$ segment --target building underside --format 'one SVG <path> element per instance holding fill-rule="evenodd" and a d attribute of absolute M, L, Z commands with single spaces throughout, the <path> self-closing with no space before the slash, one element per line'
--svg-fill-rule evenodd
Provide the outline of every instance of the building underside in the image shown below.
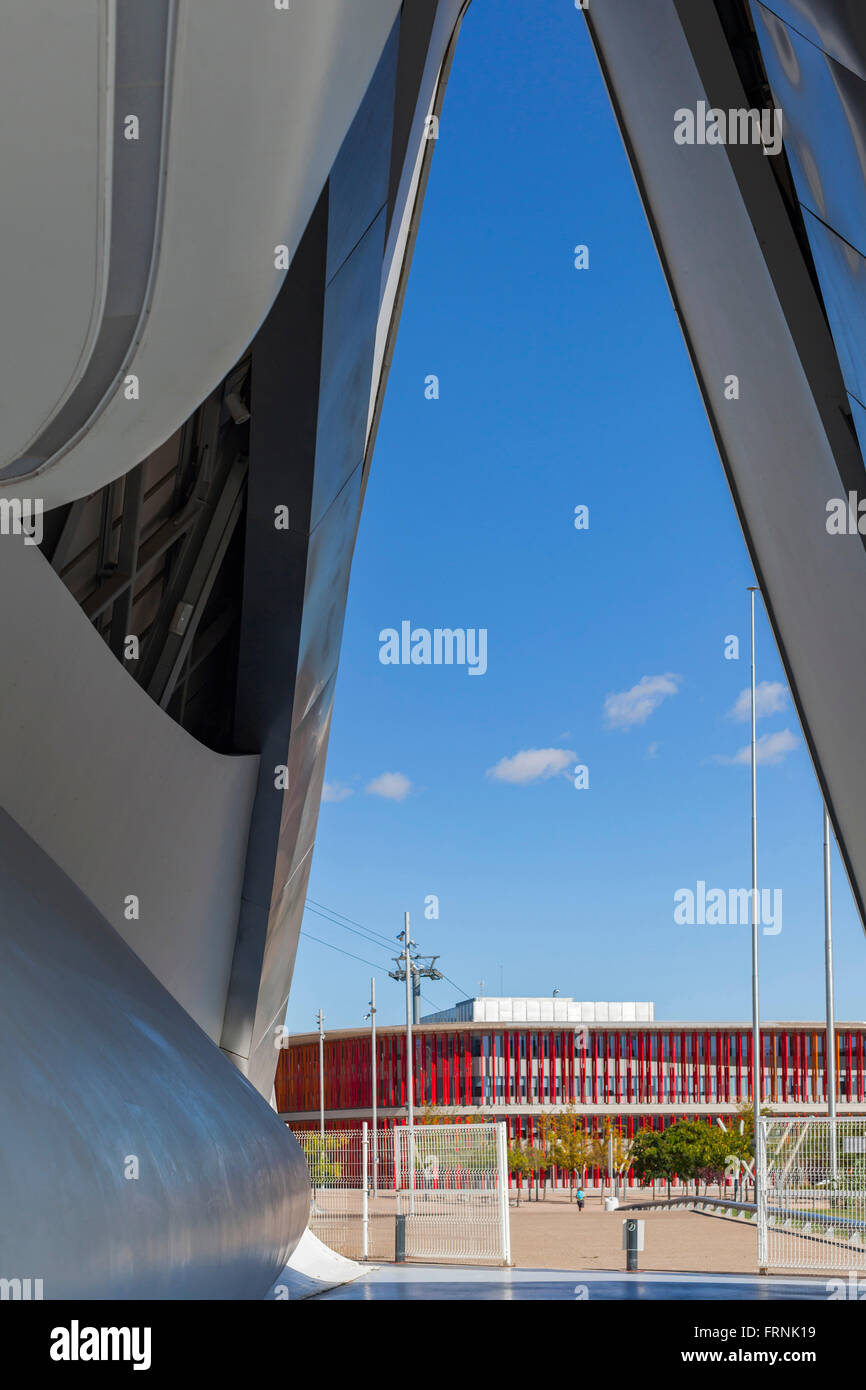
<path fill-rule="evenodd" d="M 223 0 L 16 0 L 5 17 L 0 69 L 0 123 L 16 135 L 0 148 L 5 215 L 2 235 L 0 635 L 5 656 L 0 734 L 0 978 L 4 1128 L 0 1159 L 5 1277 L 43 1277 L 46 1297 L 263 1297 L 306 1226 L 309 1187 L 299 1149 L 269 1105 L 314 844 L 352 553 L 439 116 L 465 0 L 298 0 L 287 11 Z M 858 727 L 866 686 L 866 633 L 856 616 L 866 577 L 863 536 L 827 533 L 827 501 L 865 491 L 862 446 L 866 438 L 866 22 L 854 0 L 776 0 L 770 8 L 737 0 L 597 0 L 585 15 L 637 179 L 861 915 L 866 888 L 866 750 Z M 758 145 L 677 145 L 675 109 L 782 107 L 785 146 L 772 158 Z M 32 536 L 12 523 L 45 508 Z"/>

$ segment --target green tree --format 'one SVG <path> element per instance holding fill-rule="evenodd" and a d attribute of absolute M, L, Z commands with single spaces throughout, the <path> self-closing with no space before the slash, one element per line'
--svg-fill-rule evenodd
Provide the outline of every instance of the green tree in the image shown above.
<path fill-rule="evenodd" d="M 545 1150 L 535 1145 L 528 1145 L 524 1150 L 530 1175 L 534 1179 L 536 1203 L 539 1199 L 538 1193 L 539 1187 L 539 1174 L 549 1166 L 550 1161 L 549 1156 Z"/>
<path fill-rule="evenodd" d="M 709 1126 L 700 1121 L 679 1120 L 666 1131 L 667 1141 L 671 1150 L 671 1168 L 683 1182 L 693 1181 L 697 1184 L 700 1178 L 706 1171 L 712 1159 L 712 1138 Z"/>
<path fill-rule="evenodd" d="M 551 1143 L 551 1158 L 554 1165 L 569 1175 L 569 1200 L 573 1201 L 574 1180 L 578 1172 L 582 1175 L 590 1160 L 590 1142 L 585 1128 L 578 1118 L 575 1108 L 570 1105 L 556 1116 Z"/>
<path fill-rule="evenodd" d="M 519 1205 L 521 1189 L 523 1180 L 528 1177 L 530 1170 L 523 1144 L 518 1140 L 513 1146 L 509 1146 L 507 1153 L 507 1161 L 509 1172 L 518 1179 L 517 1188 L 517 1204 Z"/>
<path fill-rule="evenodd" d="M 672 1172 L 671 1159 L 671 1147 L 666 1138 L 669 1131 L 658 1131 L 647 1128 L 639 1131 L 632 1142 L 632 1165 L 642 1181 L 653 1181 L 657 1179 L 666 1179 L 668 1186 L 668 1197 L 670 1197 L 670 1184 Z"/>
<path fill-rule="evenodd" d="M 623 1136 L 617 1123 L 611 1117 L 604 1120 L 602 1132 L 589 1140 L 590 1163 L 598 1169 L 603 1176 L 609 1170 L 612 1158 L 612 1168 L 609 1175 L 612 1189 L 614 1173 L 622 1174 L 625 1168 L 631 1165 L 631 1145 Z"/>
<path fill-rule="evenodd" d="M 304 1135 L 303 1148 L 308 1165 L 312 1185 L 316 1188 L 326 1187 L 337 1182 L 342 1177 L 342 1167 L 336 1156 L 347 1144 L 347 1137 L 338 1133 L 326 1133 L 323 1138 L 319 1133 L 311 1132 Z"/>

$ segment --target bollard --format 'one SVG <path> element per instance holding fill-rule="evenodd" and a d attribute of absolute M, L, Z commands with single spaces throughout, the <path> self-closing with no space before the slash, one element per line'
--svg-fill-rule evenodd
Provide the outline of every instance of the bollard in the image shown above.
<path fill-rule="evenodd" d="M 623 1237 L 622 1242 L 627 1254 L 627 1260 L 626 1269 L 633 1272 L 638 1270 L 638 1252 L 644 1250 L 644 1221 L 637 1219 L 625 1219 L 623 1223 Z"/>
<path fill-rule="evenodd" d="M 397 1214 L 395 1224 L 395 1263 L 401 1263 L 405 1262 L 406 1256 L 406 1219 L 405 1215 Z"/>

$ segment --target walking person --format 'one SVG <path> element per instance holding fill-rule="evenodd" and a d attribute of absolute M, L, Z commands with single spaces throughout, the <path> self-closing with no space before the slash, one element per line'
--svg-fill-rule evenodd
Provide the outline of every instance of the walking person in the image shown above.
<path fill-rule="evenodd" d="M 579 1209 L 582 1212 L 584 1208 L 585 1194 L 584 1189 L 580 1186 L 579 1186 L 576 1193 L 576 1197 Z"/>

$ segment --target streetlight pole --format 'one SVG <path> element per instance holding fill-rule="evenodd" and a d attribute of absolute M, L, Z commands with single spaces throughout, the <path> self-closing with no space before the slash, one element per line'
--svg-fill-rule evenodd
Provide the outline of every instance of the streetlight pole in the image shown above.
<path fill-rule="evenodd" d="M 826 1023 L 825 1044 L 827 1055 L 827 1094 L 830 1137 L 831 1176 L 834 1184 L 838 1175 L 836 1123 L 836 1056 L 832 934 L 830 822 L 826 804 L 823 812 L 824 830 L 824 894 Z"/>
<path fill-rule="evenodd" d="M 319 1079 L 320 1101 L 320 1137 L 324 1145 L 325 1124 L 324 1119 L 325 1106 L 324 1099 L 324 1045 L 325 1036 L 323 1030 L 324 1017 L 320 1008 L 317 1017 L 319 1036 Z"/>
<path fill-rule="evenodd" d="M 373 1194 L 377 1197 L 378 1161 L 377 1100 L 376 1028 L 375 977 L 371 977 L 371 986 L 370 1012 L 368 1016 L 371 1021 L 371 1069 L 372 1115 L 373 1161 Z"/>
<path fill-rule="evenodd" d="M 758 923 L 759 909 L 757 863 L 757 793 L 756 770 L 757 761 L 756 712 L 755 621 L 755 595 L 758 586 L 749 586 L 750 597 L 751 633 L 751 845 L 752 867 L 751 923 L 752 979 L 752 1041 L 753 1063 L 753 1113 L 755 1156 L 755 1200 L 758 1204 L 758 1191 L 759 1153 L 761 1140 L 760 1125 L 763 1073 L 759 1015 L 759 990 Z"/>
<path fill-rule="evenodd" d="M 407 1123 L 410 1133 L 410 1143 L 412 1128 L 414 1121 L 412 1031 L 412 965 L 410 952 L 411 944 L 409 911 L 404 913 L 404 957 L 406 988 L 406 1074 L 407 1096 Z"/>

